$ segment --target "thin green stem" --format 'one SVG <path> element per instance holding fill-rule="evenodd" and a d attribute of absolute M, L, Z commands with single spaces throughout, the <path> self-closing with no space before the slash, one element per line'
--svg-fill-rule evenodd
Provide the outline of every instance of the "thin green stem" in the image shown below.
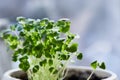
<path fill-rule="evenodd" d="M 90 75 L 87 79 L 87 80 L 91 80 L 90 79 L 94 73 L 96 71 L 94 70 L 93 70 Z"/>

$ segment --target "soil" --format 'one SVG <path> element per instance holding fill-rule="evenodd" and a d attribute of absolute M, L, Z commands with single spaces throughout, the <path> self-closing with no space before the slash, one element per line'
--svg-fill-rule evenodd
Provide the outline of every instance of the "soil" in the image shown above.
<path fill-rule="evenodd" d="M 72 69 L 68 71 L 67 76 L 62 80 L 87 80 L 87 79 L 91 73 L 91 71 L 86 71 L 82 72 L 84 71 L 80 71 Z M 22 80 L 28 80 L 27 75 L 25 72 L 21 71 L 18 71 L 13 73 L 12 72 L 11 76 Z M 105 78 L 107 77 L 99 77 L 95 74 L 93 74 L 90 80 L 101 80 Z M 15 75 L 18 74 L 20 75 Z"/>
<path fill-rule="evenodd" d="M 17 72 L 13 72 L 11 75 L 12 77 L 23 80 L 28 80 L 27 74 L 23 71 L 15 71 Z"/>
<path fill-rule="evenodd" d="M 88 80 L 86 79 L 90 76 L 91 72 L 92 71 L 81 71 L 72 69 L 68 71 L 67 76 L 62 80 Z M 101 80 L 107 77 L 99 77 L 95 74 L 94 73 L 90 79 L 91 80 Z"/>

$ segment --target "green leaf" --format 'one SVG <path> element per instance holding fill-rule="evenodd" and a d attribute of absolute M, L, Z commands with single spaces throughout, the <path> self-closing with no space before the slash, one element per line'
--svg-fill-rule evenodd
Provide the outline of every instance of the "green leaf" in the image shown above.
<path fill-rule="evenodd" d="M 19 49 L 15 51 L 12 56 L 12 59 L 15 63 L 18 59 L 19 55 L 22 51 L 22 49 Z"/>
<path fill-rule="evenodd" d="M 60 20 L 57 22 L 57 26 L 60 28 L 60 32 L 66 33 L 67 32 L 70 30 L 70 22 L 67 20 Z"/>
<path fill-rule="evenodd" d="M 23 29 L 22 26 L 18 25 L 17 31 L 21 31 Z"/>
<path fill-rule="evenodd" d="M 66 49 L 68 52 L 72 52 L 72 53 L 77 51 L 78 44 L 77 43 L 73 43 L 71 46 Z"/>
<path fill-rule="evenodd" d="M 60 64 L 62 68 L 64 65 L 63 63 Z"/>
<path fill-rule="evenodd" d="M 98 63 L 99 62 L 95 61 L 91 63 L 91 67 L 94 69 L 96 69 L 98 67 Z"/>
<path fill-rule="evenodd" d="M 50 73 L 51 71 L 52 73 L 55 68 L 54 67 L 50 67 L 49 69 Z"/>
<path fill-rule="evenodd" d="M 68 33 L 67 37 L 69 38 L 67 39 L 73 40 L 75 37 L 75 35 L 70 33 Z"/>
<path fill-rule="evenodd" d="M 20 68 L 25 71 L 27 71 L 29 69 L 30 65 L 28 61 L 24 62 L 22 62 L 19 64 L 19 68 Z"/>
<path fill-rule="evenodd" d="M 62 27 L 61 26 L 63 27 L 65 25 L 65 21 L 61 20 L 60 20 L 56 22 L 56 24 L 58 27 Z"/>
<path fill-rule="evenodd" d="M 101 65 L 98 66 L 102 69 L 106 69 L 105 63 L 103 62 L 102 61 Z"/>
<path fill-rule="evenodd" d="M 15 56 L 12 56 L 12 61 L 16 62 L 18 60 L 18 56 L 17 55 L 13 55 Z"/>
<path fill-rule="evenodd" d="M 26 62 L 28 58 L 28 56 L 24 56 L 18 60 L 21 62 Z"/>
<path fill-rule="evenodd" d="M 42 55 L 43 54 L 38 51 L 36 51 L 36 55 L 34 55 L 38 58 L 40 58 Z"/>
<path fill-rule="evenodd" d="M 27 24 L 24 24 L 26 25 L 22 28 L 25 30 L 29 32 L 32 28 L 31 25 Z"/>
<path fill-rule="evenodd" d="M 48 22 L 48 19 L 46 18 L 42 19 L 40 22 L 40 26 L 44 27 L 47 26 Z"/>
<path fill-rule="evenodd" d="M 19 34 L 21 36 L 25 36 L 25 34 L 22 30 Z"/>
<path fill-rule="evenodd" d="M 33 72 L 36 73 L 39 69 L 39 65 L 35 65 L 33 68 Z"/>
<path fill-rule="evenodd" d="M 39 62 L 40 67 L 41 66 L 45 66 L 47 62 L 47 60 L 45 59 Z"/>
<path fill-rule="evenodd" d="M 52 29 L 54 25 L 54 22 L 49 22 L 47 26 L 45 27 L 48 29 Z"/>
<path fill-rule="evenodd" d="M 77 59 L 81 60 L 83 57 L 82 53 L 80 53 L 77 55 Z"/>
<path fill-rule="evenodd" d="M 53 72 L 53 74 L 57 74 L 58 72 L 59 71 L 55 69 Z"/>
<path fill-rule="evenodd" d="M 65 32 L 69 31 L 70 27 L 68 26 L 64 27 L 61 27 L 61 30 L 60 31 L 64 33 L 67 33 Z"/>
<path fill-rule="evenodd" d="M 11 44 L 10 47 L 12 49 L 16 49 L 17 48 L 17 44 Z"/>
<path fill-rule="evenodd" d="M 48 62 L 50 66 L 53 65 L 53 60 L 51 59 L 50 58 Z"/>
<path fill-rule="evenodd" d="M 4 34 L 3 32 L 3 39 L 7 39 L 11 37 L 11 34 Z"/>
<path fill-rule="evenodd" d="M 45 52 L 45 57 L 50 58 L 52 57 L 48 51 Z"/>
<path fill-rule="evenodd" d="M 61 60 L 68 60 L 70 56 L 70 55 L 61 54 L 60 57 Z"/>
<path fill-rule="evenodd" d="M 41 43 L 40 43 L 34 47 L 34 50 L 38 50 L 43 48 L 43 44 Z"/>

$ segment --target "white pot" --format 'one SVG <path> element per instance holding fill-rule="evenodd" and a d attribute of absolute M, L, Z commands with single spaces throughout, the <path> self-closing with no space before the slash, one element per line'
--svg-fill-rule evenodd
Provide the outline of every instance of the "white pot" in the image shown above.
<path fill-rule="evenodd" d="M 104 80 L 118 80 L 117 77 L 118 76 L 114 73 L 110 71 L 106 70 L 97 69 L 95 72 L 95 74 L 101 77 L 109 77 L 105 79 L 101 79 Z M 20 74 L 22 74 L 24 73 L 19 70 L 21 69 L 12 69 L 14 70 L 10 70 L 5 73 L 2 79 L 3 80 L 21 80 L 16 78 L 15 78 L 10 75 L 16 76 L 19 77 Z M 87 67 L 79 66 L 80 67 L 74 66 L 70 66 L 67 68 L 71 69 L 75 69 L 85 71 L 90 71 L 93 70 L 89 67 Z M 14 75 L 13 74 L 14 72 Z"/>

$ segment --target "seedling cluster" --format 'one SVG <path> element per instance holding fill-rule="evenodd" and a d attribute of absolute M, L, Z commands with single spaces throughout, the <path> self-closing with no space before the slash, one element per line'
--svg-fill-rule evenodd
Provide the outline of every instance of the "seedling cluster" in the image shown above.
<path fill-rule="evenodd" d="M 13 51 L 14 52 L 12 56 L 13 61 L 18 62 L 19 62 L 19 68 L 23 70 L 27 73 L 28 77 L 29 80 L 61 80 L 64 78 L 65 72 L 67 65 L 70 61 L 70 60 L 74 54 L 75 55 L 77 59 L 81 60 L 83 56 L 82 53 L 78 52 L 78 44 L 74 42 L 73 41 L 75 37 L 75 34 L 72 34 L 70 31 L 70 21 L 65 19 L 57 20 L 59 21 L 54 21 L 47 19 L 46 18 L 41 20 L 40 19 L 34 20 L 36 19 L 29 19 L 22 17 L 18 17 L 17 20 L 18 21 L 17 24 L 11 25 L 9 29 L 5 30 L 2 34 L 2 37 L 9 46 Z M 105 69 L 105 66 L 103 62 L 101 65 L 96 62 L 98 61 L 91 63 L 91 65 L 95 70 L 98 66 Z"/>

